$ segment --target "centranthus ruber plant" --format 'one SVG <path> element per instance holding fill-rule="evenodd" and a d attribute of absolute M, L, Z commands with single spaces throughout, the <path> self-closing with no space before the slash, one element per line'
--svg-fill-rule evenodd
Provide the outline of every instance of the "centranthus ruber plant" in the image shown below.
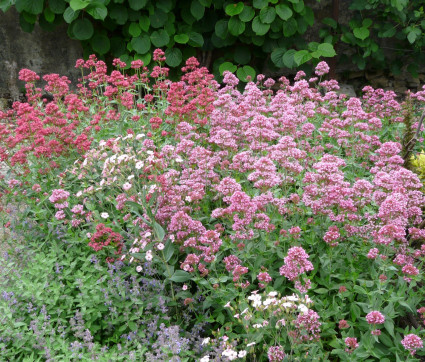
<path fill-rule="evenodd" d="M 180 82 L 168 81 L 168 69 L 164 67 L 164 51 L 154 52 L 155 67 L 149 69 L 139 60 L 132 61 L 130 71 L 121 59 L 114 60 L 115 69 L 109 74 L 105 63 L 93 57 L 76 62 L 83 74 L 77 92 L 71 91 L 65 78 L 54 75 L 44 77 L 53 99 L 49 104 L 42 100 L 36 73 L 24 69 L 19 77 L 27 83 L 27 102 L 16 102 L 11 110 L 0 112 L 0 153 L 10 170 L 2 183 L 3 203 L 25 204 L 21 216 L 25 221 L 9 220 L 11 232 L 32 233 L 27 250 L 64 255 L 86 268 L 76 273 L 55 273 L 45 283 L 57 285 L 57 297 L 46 301 L 19 294 L 17 309 L 11 295 L 25 289 L 18 280 L 3 284 L 2 311 L 0 345 L 5 356 L 27 357 L 28 349 L 18 349 L 23 326 L 32 326 L 33 336 L 22 343 L 35 344 L 37 356 L 94 358 L 104 340 L 112 358 L 144 360 L 237 360 L 268 361 L 367 360 L 374 361 L 413 360 L 425 355 L 422 347 L 424 314 L 423 265 L 425 259 L 424 198 L 422 182 L 415 173 L 405 167 L 403 140 L 407 131 L 416 133 L 420 143 L 423 127 L 417 122 L 405 129 L 404 118 L 418 115 L 425 99 L 425 90 L 408 94 L 409 102 L 398 101 L 394 92 L 365 87 L 362 98 L 350 98 L 338 93 L 338 82 L 324 79 L 329 67 L 319 62 L 316 79 L 299 72 L 292 83 L 283 76 L 276 82 L 261 75 L 240 90 L 236 76 L 225 71 L 222 86 L 193 58 L 188 58 Z M 78 331 L 75 322 L 50 337 L 69 341 L 72 347 L 52 343 L 39 333 L 31 313 L 22 308 L 27 302 L 44 307 L 41 319 L 48 315 L 59 326 L 80 312 Z M 62 285 L 75 285 L 67 298 L 63 297 Z M 102 284 L 109 275 L 113 279 L 108 289 Z M 61 310 L 73 310 L 73 314 L 62 317 Z M 84 279 L 100 287 L 84 286 Z"/>

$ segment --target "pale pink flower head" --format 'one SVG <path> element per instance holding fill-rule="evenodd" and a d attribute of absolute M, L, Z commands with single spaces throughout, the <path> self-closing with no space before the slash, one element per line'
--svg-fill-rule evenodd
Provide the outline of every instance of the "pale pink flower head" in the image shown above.
<path fill-rule="evenodd" d="M 315 74 L 318 76 L 322 76 L 328 73 L 330 69 L 327 63 L 323 61 L 322 61 L 318 63 L 315 69 Z"/>
<path fill-rule="evenodd" d="M 160 62 L 164 62 L 166 60 L 164 51 L 163 50 L 158 48 L 159 49 L 155 49 L 153 53 L 153 57 L 154 61 Z"/>
<path fill-rule="evenodd" d="M 62 220 L 66 218 L 66 216 L 63 210 L 59 210 L 61 211 L 57 211 L 55 215 L 56 219 L 58 220 Z"/>
<path fill-rule="evenodd" d="M 271 346 L 273 347 L 269 347 L 267 354 L 269 362 L 270 361 L 274 361 L 278 362 L 283 361 L 286 356 L 286 355 L 282 346 Z"/>
<path fill-rule="evenodd" d="M 55 203 L 61 202 L 66 200 L 69 196 L 70 194 L 69 192 L 62 189 L 55 189 L 52 191 L 52 195 L 49 198 L 50 202 Z"/>
<path fill-rule="evenodd" d="M 345 350 L 348 353 L 352 353 L 355 349 L 359 347 L 359 345 L 357 341 L 357 338 L 351 337 L 347 337 L 344 341 L 347 347 Z"/>
<path fill-rule="evenodd" d="M 385 322 L 385 318 L 383 314 L 378 311 L 372 311 L 366 315 L 366 319 L 369 324 L 382 324 Z"/>
<path fill-rule="evenodd" d="M 302 247 L 293 247 L 288 250 L 288 255 L 284 259 L 284 265 L 279 269 L 280 275 L 283 275 L 290 280 L 293 281 L 298 278 L 299 275 L 304 273 L 308 271 L 314 270 L 313 264 L 308 260 L 309 256 Z"/>
<path fill-rule="evenodd" d="M 412 356 L 415 354 L 417 349 L 419 349 L 423 348 L 423 343 L 422 339 L 418 336 L 414 334 L 410 334 L 405 336 L 401 342 L 404 348 L 409 351 Z"/>

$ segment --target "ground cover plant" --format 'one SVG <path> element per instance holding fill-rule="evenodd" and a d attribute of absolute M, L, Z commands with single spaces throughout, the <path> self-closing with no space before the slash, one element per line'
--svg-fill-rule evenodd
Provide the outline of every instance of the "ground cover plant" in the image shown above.
<path fill-rule="evenodd" d="M 414 361 L 424 356 L 423 346 L 425 310 L 422 269 L 425 253 L 422 208 L 424 202 L 423 185 L 417 174 L 406 168 L 402 152 L 405 135 L 423 131 L 418 115 L 425 99 L 425 90 L 408 96 L 407 102 L 398 102 L 393 92 L 365 87 L 362 98 L 347 98 L 336 93 L 338 82 L 324 79 L 329 69 L 325 62 L 318 63 L 315 78 L 307 79 L 300 71 L 292 84 L 283 76 L 278 83 L 261 75 L 240 90 L 237 77 L 226 71 L 223 87 L 193 58 L 188 59 L 180 82 L 168 81 L 164 53 L 157 49 L 152 56 L 158 65 L 149 71 L 139 60 L 132 63 L 132 73 L 124 72 L 125 64 L 118 59 L 113 62 L 117 69 L 108 75 L 105 63 L 92 57 L 75 65 L 83 71 L 78 92 L 71 92 L 66 78 L 53 74 L 43 77 L 54 101 L 43 100 L 38 75 L 29 70 L 20 71 L 20 79 L 26 82 L 27 102 L 15 102 L 11 110 L 0 113 L 0 156 L 11 168 L 1 184 L 4 226 L 25 239 L 2 256 L 0 267 L 0 350 L 5 359 L 32 360 L 103 360 L 190 361 L 194 360 L 309 361 L 325 360 Z"/>

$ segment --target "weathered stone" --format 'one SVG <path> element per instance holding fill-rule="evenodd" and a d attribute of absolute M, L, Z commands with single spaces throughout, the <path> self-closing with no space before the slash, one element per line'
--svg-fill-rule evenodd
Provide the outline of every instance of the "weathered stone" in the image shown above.
<path fill-rule="evenodd" d="M 370 82 L 371 86 L 376 89 L 377 88 L 383 88 L 388 87 L 388 78 L 382 76 L 380 77 L 371 79 Z"/>
<path fill-rule="evenodd" d="M 348 96 L 349 97 L 356 97 L 356 93 L 354 88 L 353 85 L 349 84 L 339 84 L 340 89 L 337 91 L 335 91 L 339 94 L 344 94 Z"/>
<path fill-rule="evenodd" d="M 377 78 L 382 78 L 382 77 L 384 73 L 382 69 L 377 70 L 372 72 L 366 72 L 365 75 L 366 79 L 370 81 Z"/>
<path fill-rule="evenodd" d="M 1 44 L 0 59 L 0 97 L 4 97 L 8 93 L 11 99 L 17 100 L 24 89 L 24 83 L 18 80 L 18 74 L 20 69 L 25 68 L 31 69 L 41 76 L 50 73 L 56 73 L 62 76 L 66 76 L 76 85 L 79 75 L 79 71 L 74 68 L 76 60 L 82 57 L 82 48 L 79 42 L 71 39 L 67 36 L 67 23 L 57 27 L 54 32 L 47 32 L 36 25 L 32 33 L 26 33 L 20 28 L 19 21 L 19 15 L 13 7 L 5 13 L 0 11 L 0 39 Z"/>
<path fill-rule="evenodd" d="M 363 71 L 353 71 L 348 74 L 348 79 L 350 80 L 358 78 L 361 78 L 365 77 L 365 72 Z"/>

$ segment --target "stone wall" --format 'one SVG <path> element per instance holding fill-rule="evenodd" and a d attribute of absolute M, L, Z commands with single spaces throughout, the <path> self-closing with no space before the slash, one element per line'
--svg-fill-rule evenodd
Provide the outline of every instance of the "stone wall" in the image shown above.
<path fill-rule="evenodd" d="M 78 58 L 82 58 L 82 48 L 79 42 L 69 39 L 67 35 L 67 24 L 60 25 L 54 32 L 49 32 L 42 30 L 37 24 L 32 33 L 27 33 L 22 30 L 19 24 L 19 15 L 14 8 L 10 8 L 6 13 L 0 12 L 0 98 L 16 100 L 23 92 L 24 83 L 18 80 L 18 73 L 20 69 L 27 68 L 36 72 L 41 76 L 50 73 L 55 73 L 69 77 L 72 82 L 76 85 L 80 72 L 74 68 L 75 62 Z M 2 105 L 0 102 L 0 109 Z"/>

